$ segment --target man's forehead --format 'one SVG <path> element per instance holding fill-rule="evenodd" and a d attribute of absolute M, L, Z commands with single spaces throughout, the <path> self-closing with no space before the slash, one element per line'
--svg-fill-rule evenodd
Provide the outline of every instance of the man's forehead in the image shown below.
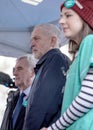
<path fill-rule="evenodd" d="M 16 61 L 16 66 L 21 65 L 21 66 L 27 64 L 28 64 L 28 62 L 26 58 L 22 58 L 24 59 L 20 59 Z"/>
<path fill-rule="evenodd" d="M 34 34 L 35 35 L 39 35 L 43 34 L 44 31 L 47 31 L 43 28 L 41 27 L 37 27 L 32 31 L 31 36 L 32 38 Z"/>

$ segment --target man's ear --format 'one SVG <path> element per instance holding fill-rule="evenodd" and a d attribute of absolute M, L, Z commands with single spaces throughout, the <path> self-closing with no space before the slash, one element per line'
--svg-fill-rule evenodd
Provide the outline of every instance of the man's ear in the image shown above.
<path fill-rule="evenodd" d="M 33 77 L 35 75 L 34 70 L 35 69 L 31 69 L 31 77 Z"/>
<path fill-rule="evenodd" d="M 54 47 L 55 47 L 57 39 L 55 36 L 52 36 L 51 41 L 51 46 Z"/>

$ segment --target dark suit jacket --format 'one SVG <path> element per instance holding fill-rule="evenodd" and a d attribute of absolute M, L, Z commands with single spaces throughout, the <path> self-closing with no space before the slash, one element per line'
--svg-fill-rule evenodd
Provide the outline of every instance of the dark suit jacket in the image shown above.
<path fill-rule="evenodd" d="M 33 82 L 29 97 L 27 106 L 26 113 L 23 130 L 40 130 L 40 128 L 45 127 L 43 126 L 47 127 L 54 122 L 60 117 L 61 113 L 61 109 L 63 93 L 65 83 L 66 79 L 66 73 L 69 67 L 69 60 L 64 54 L 63 55 L 59 49 L 53 49 L 48 52 L 41 58 L 37 64 L 35 69 L 36 75 L 34 82 Z"/>
<path fill-rule="evenodd" d="M 15 126 L 15 128 L 13 129 L 12 126 L 12 117 L 13 111 L 16 105 L 19 95 L 19 90 L 15 91 L 10 91 L 8 97 L 7 101 L 7 105 L 4 115 L 3 121 L 1 125 L 1 129 L 0 130 L 16 130 L 22 130 L 24 121 L 25 112 L 25 108 L 23 105 L 22 107 L 17 120 Z"/>

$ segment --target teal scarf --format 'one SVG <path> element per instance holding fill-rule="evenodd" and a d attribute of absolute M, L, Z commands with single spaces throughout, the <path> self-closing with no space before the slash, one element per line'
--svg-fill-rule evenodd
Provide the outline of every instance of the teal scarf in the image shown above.
<path fill-rule="evenodd" d="M 62 113 L 64 113 L 67 109 L 78 94 L 80 92 L 82 80 L 84 79 L 88 71 L 90 65 L 93 65 L 93 35 L 89 35 L 85 37 L 82 42 L 80 46 L 80 48 L 77 55 L 75 59 L 70 67 L 68 76 L 67 77 L 66 85 L 65 90 L 63 102 L 62 109 Z M 65 130 L 93 130 L 93 109 L 92 109 L 82 117 L 76 121 L 69 127 Z"/>

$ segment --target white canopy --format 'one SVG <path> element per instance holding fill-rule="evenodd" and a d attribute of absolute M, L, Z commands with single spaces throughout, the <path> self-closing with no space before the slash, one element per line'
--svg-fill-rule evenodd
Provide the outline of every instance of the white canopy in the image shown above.
<path fill-rule="evenodd" d="M 36 6 L 22 2 L 22 0 L 0 0 L 0 55 L 7 56 L 17 57 L 18 56 L 22 54 L 26 53 L 30 51 L 29 47 L 30 37 L 30 32 L 33 28 L 36 25 L 44 23 L 51 23 L 58 24 L 58 20 L 60 17 L 60 6 L 63 1 L 64 0 L 44 0 L 39 4 Z M 34 0 L 36 1 L 38 0 Z"/>

